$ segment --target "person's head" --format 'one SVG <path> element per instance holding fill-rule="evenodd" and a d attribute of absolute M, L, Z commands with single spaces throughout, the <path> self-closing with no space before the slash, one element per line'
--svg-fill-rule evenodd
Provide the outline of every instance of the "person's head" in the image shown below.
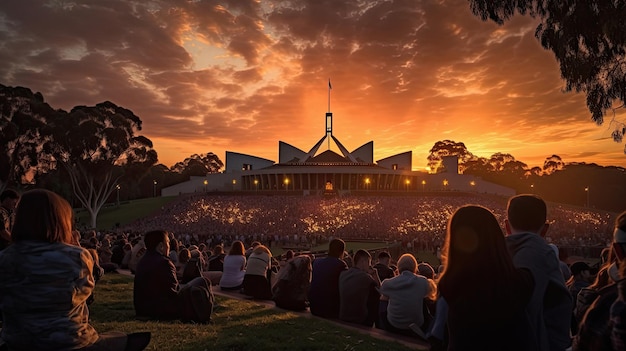
<path fill-rule="evenodd" d="M 513 234 L 523 232 L 529 232 L 538 234 L 544 237 L 547 232 L 549 226 L 546 221 L 547 219 L 547 206 L 544 200 L 536 195 L 528 194 L 521 194 L 513 197 L 509 199 L 507 207 L 507 218 L 505 222 L 507 234 Z"/>
<path fill-rule="evenodd" d="M 224 249 L 222 245 L 215 245 L 213 249 L 213 254 L 216 255 L 220 255 L 224 253 Z"/>
<path fill-rule="evenodd" d="M 270 258 L 272 256 L 271 252 L 266 246 L 259 244 L 254 248 L 252 253 L 256 255 L 262 254 L 264 253 L 269 255 Z"/>
<path fill-rule="evenodd" d="M 353 266 L 362 270 L 367 271 L 371 265 L 371 255 L 365 250 L 359 249 L 354 255 L 353 260 Z"/>
<path fill-rule="evenodd" d="M 285 260 L 289 260 L 293 259 L 294 255 L 294 254 L 293 250 L 287 250 L 284 254 L 284 256 Z"/>
<path fill-rule="evenodd" d="M 391 258 L 390 254 L 386 251 L 382 251 L 378 253 L 377 258 L 378 262 L 384 265 L 389 265 L 390 258 Z"/>
<path fill-rule="evenodd" d="M 429 279 L 434 279 L 435 277 L 435 272 L 433 268 L 429 263 L 424 262 L 418 264 L 418 271 L 417 273 Z"/>
<path fill-rule="evenodd" d="M 185 263 L 189 261 L 191 257 L 191 253 L 189 249 L 185 248 L 184 248 L 180 250 L 179 257 L 179 262 L 181 263 Z"/>
<path fill-rule="evenodd" d="M 444 269 L 441 280 L 451 273 L 453 277 L 460 277 L 475 271 L 476 267 L 483 267 L 498 276 L 475 275 L 476 279 L 499 279 L 503 277 L 511 276 L 514 268 L 506 246 L 502 230 L 497 220 L 491 211 L 483 207 L 474 205 L 468 205 L 460 208 L 452 215 L 448 223 L 442 258 Z"/>
<path fill-rule="evenodd" d="M 626 210 L 617 216 L 615 223 L 613 243 L 613 252 L 615 257 L 619 261 L 624 261 L 626 258 Z"/>
<path fill-rule="evenodd" d="M 591 271 L 591 267 L 586 263 L 581 261 L 576 261 L 578 262 L 573 263 L 570 268 L 572 275 L 573 278 L 577 280 L 589 281 L 592 276 L 590 272 Z"/>
<path fill-rule="evenodd" d="M 330 241 L 329 245 L 328 256 L 339 258 L 342 258 L 345 250 L 345 243 L 343 240 L 334 238 Z"/>
<path fill-rule="evenodd" d="M 169 243 L 170 241 L 169 236 L 167 231 L 161 230 L 154 230 L 146 233 L 144 237 L 144 243 L 148 251 L 156 251 L 164 255 L 168 255 L 170 246 Z"/>
<path fill-rule="evenodd" d="M 415 258 L 412 254 L 407 253 L 402 255 L 401 255 L 397 263 L 398 268 L 398 272 L 401 273 L 405 271 L 410 271 L 408 272 L 416 273 L 418 264 Z"/>
<path fill-rule="evenodd" d="M 239 241 L 234 241 L 232 244 L 228 254 L 231 255 L 241 255 L 241 256 L 245 255 L 245 248 L 243 242 Z"/>
<path fill-rule="evenodd" d="M 178 241 L 174 238 L 172 239 L 170 239 L 170 251 L 178 252 L 179 250 L 179 245 Z"/>
<path fill-rule="evenodd" d="M 18 192 L 12 189 L 5 189 L 0 195 L 0 205 L 1 205 L 11 211 L 13 211 L 16 207 L 19 201 L 20 197 Z"/>
<path fill-rule="evenodd" d="M 37 189 L 28 191 L 23 194 L 17 207 L 14 225 L 12 231 L 12 239 L 14 242 L 34 240 L 35 241 L 73 243 L 72 224 L 73 213 L 71 207 L 67 201 L 55 193 L 44 189 Z"/>

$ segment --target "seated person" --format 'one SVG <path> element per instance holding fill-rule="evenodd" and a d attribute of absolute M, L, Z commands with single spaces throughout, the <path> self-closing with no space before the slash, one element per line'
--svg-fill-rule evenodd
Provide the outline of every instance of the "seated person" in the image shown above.
<path fill-rule="evenodd" d="M 297 311 L 304 311 L 308 305 L 307 295 L 311 282 L 311 258 L 306 254 L 301 256 L 297 256 L 289 260 L 285 266 L 279 270 L 277 277 L 276 282 L 272 288 L 273 298 L 277 307 Z"/>
<path fill-rule="evenodd" d="M 371 265 L 371 256 L 366 250 L 359 250 L 354 254 L 353 261 L 354 266 L 341 273 L 339 279 L 340 307 L 339 319 L 346 321 L 365 325 L 370 327 L 377 321 L 380 295 L 377 289 L 380 287 L 380 283 L 377 271 Z"/>
<path fill-rule="evenodd" d="M 203 277 L 198 277 L 187 284 L 181 289 L 176 274 L 176 269 L 171 259 L 167 256 L 169 252 L 169 236 L 166 231 L 156 230 L 145 234 L 144 241 L 146 248 L 146 252 L 138 263 L 134 281 L 133 301 L 137 317 L 142 318 L 160 320 L 173 320 L 180 319 L 184 321 L 193 320 L 193 311 L 189 312 L 187 307 L 191 306 L 187 298 L 197 298 L 202 300 L 193 302 L 200 302 L 204 306 L 209 305 L 208 310 L 195 311 L 198 315 L 194 316 L 202 320 L 209 320 L 212 312 L 212 305 L 213 297 L 210 287 L 210 283 Z M 203 294 L 195 295 L 186 293 L 192 288 L 204 289 Z"/>
<path fill-rule="evenodd" d="M 223 273 L 220 279 L 220 290 L 239 290 L 242 288 L 246 267 L 245 249 L 242 241 L 234 241 L 232 244 L 228 254 L 224 257 Z"/>
<path fill-rule="evenodd" d="M 221 245 L 216 245 L 213 250 L 213 254 L 208 258 L 208 271 L 223 271 L 223 267 L 224 259 L 225 255 L 223 246 Z"/>
<path fill-rule="evenodd" d="M 268 274 L 271 274 L 271 253 L 269 249 L 263 245 L 257 245 L 253 250 L 247 261 L 247 265 L 243 281 L 243 293 L 256 299 L 264 299 L 268 300 L 272 298 L 272 294 Z"/>
<path fill-rule="evenodd" d="M 181 248 L 178 258 L 178 262 L 174 264 L 177 271 L 177 277 L 181 282 L 183 278 L 183 274 L 187 264 L 191 258 L 191 253 L 188 248 L 183 248 L 182 250 Z"/>
<path fill-rule="evenodd" d="M 434 301 L 436 297 L 436 287 L 434 282 L 421 275 L 417 275 L 418 263 L 412 254 L 403 254 L 398 261 L 398 269 L 400 273 L 398 276 L 383 281 L 380 290 L 383 299 L 388 299 L 387 311 L 381 315 L 383 329 L 394 332 L 407 335 L 415 335 L 409 325 L 414 324 L 420 327 L 424 324 L 424 303 L 424 299 L 429 299 Z"/>
<path fill-rule="evenodd" d="M 308 295 L 310 306 L 310 310 L 313 315 L 319 316 L 325 318 L 337 318 L 339 315 L 339 277 L 340 273 L 348 269 L 346 262 L 342 260 L 345 248 L 345 242 L 340 239 L 333 239 L 329 244 L 328 256 L 323 258 L 318 258 L 313 261 L 311 284 Z"/>
<path fill-rule="evenodd" d="M 185 284 L 198 277 L 202 276 L 204 271 L 204 262 L 201 251 L 197 250 L 190 251 L 190 258 L 185 265 L 183 271 L 181 283 Z"/>
<path fill-rule="evenodd" d="M 390 262 L 391 258 L 390 254 L 386 251 L 381 251 L 377 256 L 377 262 L 374 266 L 378 273 L 379 279 L 381 282 L 385 279 L 395 277 L 396 273 L 394 269 L 390 267 Z"/>
<path fill-rule="evenodd" d="M 3 317 L 2 333 L 3 347 L 9 350 L 81 350 L 85 351 L 108 350 L 143 350 L 150 341 L 150 332 L 128 334 L 117 332 L 98 333 L 89 322 L 88 297 L 92 294 L 95 284 L 93 272 L 94 262 L 92 256 L 86 249 L 79 246 L 72 234 L 72 208 L 65 199 L 48 190 L 37 189 L 25 192 L 17 208 L 12 235 L 13 244 L 0 253 L 0 307 Z"/>

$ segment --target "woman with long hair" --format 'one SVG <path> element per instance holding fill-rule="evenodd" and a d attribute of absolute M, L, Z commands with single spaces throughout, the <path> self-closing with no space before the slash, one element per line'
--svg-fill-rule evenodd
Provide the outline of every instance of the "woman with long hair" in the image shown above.
<path fill-rule="evenodd" d="M 532 276 L 527 270 L 516 268 L 506 247 L 503 232 L 496 218 L 487 208 L 470 205 L 459 208 L 449 219 L 442 257 L 445 268 L 439 281 L 439 292 L 449 306 L 448 314 L 449 350 L 531 350 L 532 341 L 529 326 L 525 316 L 525 308 L 531 296 L 534 284 Z"/>
<path fill-rule="evenodd" d="M 242 288 L 246 267 L 245 247 L 242 241 L 234 241 L 231 246 L 230 250 L 224 259 L 223 269 L 223 273 L 220 280 L 220 286 L 221 290 L 238 290 Z"/>
<path fill-rule="evenodd" d="M 0 307 L 3 317 L 2 338 L 10 350 L 143 350 L 150 341 L 150 333 L 138 333 L 127 335 L 123 333 L 112 332 L 100 334 L 90 325 L 87 301 L 95 286 L 93 271 L 94 261 L 89 251 L 77 245 L 72 233 L 72 210 L 68 202 L 55 193 L 45 190 L 32 190 L 23 194 L 17 208 L 15 222 L 12 233 L 12 244 L 0 253 Z"/>

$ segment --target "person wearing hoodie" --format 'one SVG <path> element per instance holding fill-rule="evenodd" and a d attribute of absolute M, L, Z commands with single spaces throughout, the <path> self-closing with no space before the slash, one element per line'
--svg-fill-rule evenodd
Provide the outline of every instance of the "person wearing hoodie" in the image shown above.
<path fill-rule="evenodd" d="M 535 284 L 531 299 L 526 309 L 527 316 L 534 329 L 535 343 L 535 349 L 541 351 L 563 351 L 571 345 L 570 329 L 573 301 L 571 295 L 566 287 L 564 278 L 559 265 L 559 261 L 554 251 L 547 243 L 544 238 L 549 228 L 547 221 L 547 206 L 543 199 L 535 195 L 529 194 L 522 194 L 510 198 L 507 205 L 507 217 L 505 221 L 506 235 L 506 244 L 516 267 L 528 269 L 532 274 Z"/>

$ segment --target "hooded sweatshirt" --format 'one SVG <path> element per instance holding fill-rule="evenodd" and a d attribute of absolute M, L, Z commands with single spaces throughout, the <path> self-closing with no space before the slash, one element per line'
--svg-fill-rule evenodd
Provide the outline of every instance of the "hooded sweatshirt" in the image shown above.
<path fill-rule="evenodd" d="M 533 233 L 520 233 L 507 236 L 506 240 L 507 246 L 513 258 L 514 265 L 519 268 L 526 268 L 532 273 L 535 285 L 531 299 L 526 309 L 530 324 L 534 329 L 537 344 L 536 349 L 542 351 L 563 351 L 571 345 L 571 339 L 569 334 L 573 302 L 560 269 L 558 259 L 554 252 L 542 237 Z"/>
<path fill-rule="evenodd" d="M 424 323 L 423 306 L 423 300 L 429 293 L 429 287 L 430 285 L 425 277 L 415 274 L 410 271 L 403 271 L 398 276 L 384 280 L 380 289 L 381 294 L 389 297 L 389 303 L 387 309 L 387 319 L 392 326 L 399 329 L 409 329 L 409 325 L 414 323 L 420 326 Z"/>

